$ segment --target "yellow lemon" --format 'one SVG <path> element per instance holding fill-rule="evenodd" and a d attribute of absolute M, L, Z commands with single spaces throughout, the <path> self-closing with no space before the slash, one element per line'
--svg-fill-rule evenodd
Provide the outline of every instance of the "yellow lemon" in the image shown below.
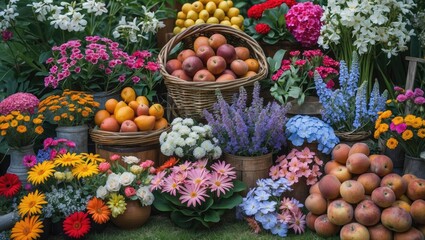
<path fill-rule="evenodd" d="M 243 17 L 239 17 L 240 15 L 236 17 L 232 17 L 230 20 L 230 21 L 232 24 L 233 25 L 234 25 L 242 26 L 243 21 Z"/>
<path fill-rule="evenodd" d="M 192 4 L 188 3 L 184 3 L 186 4 L 183 4 L 182 8 L 182 12 L 186 14 L 191 10 L 193 10 L 193 8 Z"/>
<path fill-rule="evenodd" d="M 176 26 L 180 27 L 184 27 L 184 21 L 186 20 L 180 19 L 176 19 L 175 24 Z"/>
<path fill-rule="evenodd" d="M 198 13 L 193 10 L 191 10 L 187 13 L 187 17 L 186 21 L 188 19 L 193 19 L 191 20 L 196 21 L 198 18 Z"/>
<path fill-rule="evenodd" d="M 213 15 L 215 11 L 217 8 L 216 4 L 213 2 L 208 2 L 205 7 L 205 8 L 211 16 L 212 15 Z"/>
<path fill-rule="evenodd" d="M 215 17 L 211 17 L 207 19 L 206 23 L 213 24 L 218 24 L 220 21 Z"/>
<path fill-rule="evenodd" d="M 194 11 L 198 13 L 202 10 L 203 10 L 204 6 L 202 2 L 198 1 L 196 1 L 192 3 L 193 9 Z"/>
<path fill-rule="evenodd" d="M 174 35 L 176 35 L 181 32 L 181 28 L 179 26 L 175 26 L 177 27 L 174 27 L 173 32 Z"/>
<path fill-rule="evenodd" d="M 233 1 L 229 0 L 227 0 L 227 4 L 229 7 L 229 8 L 233 7 L 234 3 L 233 5 Z"/>
<path fill-rule="evenodd" d="M 195 21 L 195 25 L 202 24 L 203 24 L 206 22 L 202 19 L 198 19 Z"/>
<path fill-rule="evenodd" d="M 241 29 L 238 25 L 232 25 L 230 26 L 238 30 L 242 30 Z"/>
<path fill-rule="evenodd" d="M 230 20 L 230 18 L 226 16 L 225 16 L 223 20 L 231 21 Z"/>
<path fill-rule="evenodd" d="M 208 0 L 200 0 L 201 3 L 205 5 L 210 1 Z"/>
<path fill-rule="evenodd" d="M 222 25 L 231 26 L 232 24 L 231 25 L 230 21 L 226 20 L 224 20 L 219 23 Z"/>
<path fill-rule="evenodd" d="M 229 18 L 230 18 L 238 16 L 240 14 L 240 10 L 238 8 L 232 7 L 228 10 L 227 15 Z"/>
<path fill-rule="evenodd" d="M 228 12 L 228 11 L 230 7 L 228 5 L 227 1 L 223 1 L 218 4 L 218 8 L 223 10 L 224 12 Z"/>
<path fill-rule="evenodd" d="M 185 20 L 187 15 L 185 15 L 187 14 L 181 11 L 180 10 L 177 14 L 177 18 L 180 19 Z"/>
<path fill-rule="evenodd" d="M 199 19 L 201 19 L 205 21 L 207 21 L 208 17 L 209 19 L 209 14 L 207 10 L 204 9 L 200 11 L 198 15 Z"/>
<path fill-rule="evenodd" d="M 225 14 L 225 12 L 221 9 L 217 8 L 219 9 L 215 9 L 217 10 L 215 11 L 213 16 L 215 17 L 220 21 L 224 20 Z"/>
<path fill-rule="evenodd" d="M 217 5 L 223 0 L 209 0 L 215 3 Z"/>
<path fill-rule="evenodd" d="M 195 24 L 194 20 L 190 19 L 186 19 L 184 23 L 184 26 L 187 28 Z"/>

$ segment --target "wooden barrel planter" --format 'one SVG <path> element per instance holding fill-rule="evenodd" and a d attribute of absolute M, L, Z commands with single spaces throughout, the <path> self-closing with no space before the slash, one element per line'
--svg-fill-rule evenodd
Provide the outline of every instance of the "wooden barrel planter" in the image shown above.
<path fill-rule="evenodd" d="M 246 184 L 248 189 L 243 193 L 245 196 L 249 189 L 255 187 L 257 179 L 268 178 L 269 176 L 269 170 L 273 163 L 272 152 L 266 155 L 258 156 L 240 156 L 224 153 L 224 160 L 230 164 L 234 167 L 237 174 L 237 179 L 240 180 Z"/>
<path fill-rule="evenodd" d="M 156 167 L 160 166 L 167 158 L 160 152 L 160 148 L 159 144 L 148 145 L 140 146 L 134 146 L 104 145 L 96 144 L 96 153 L 102 157 L 108 160 L 112 155 L 117 154 L 121 156 L 134 156 L 138 158 L 142 161 L 147 160 L 151 160 L 155 162 Z M 120 163 L 124 165 L 126 163 L 122 162 Z"/>

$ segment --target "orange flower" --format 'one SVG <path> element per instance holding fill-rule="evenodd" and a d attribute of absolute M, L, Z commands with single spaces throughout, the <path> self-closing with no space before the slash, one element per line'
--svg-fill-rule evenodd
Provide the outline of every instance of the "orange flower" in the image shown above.
<path fill-rule="evenodd" d="M 157 173 L 162 171 L 168 168 L 170 168 L 174 166 L 178 161 L 175 157 L 170 157 L 169 160 L 168 160 L 158 168 L 156 170 Z"/>
<path fill-rule="evenodd" d="M 42 120 L 38 118 L 34 118 L 36 119 L 33 119 L 33 123 L 36 124 L 41 124 L 42 122 Z"/>
<path fill-rule="evenodd" d="M 29 122 L 30 120 L 30 116 L 24 116 L 24 120 L 25 122 Z"/>
<path fill-rule="evenodd" d="M 44 132 L 44 128 L 41 126 L 37 126 L 35 129 L 35 133 L 39 134 L 39 135 L 43 133 Z"/>
<path fill-rule="evenodd" d="M 398 141 L 396 139 L 391 137 L 391 138 L 388 139 L 386 143 L 386 145 L 388 148 L 392 150 L 396 148 L 398 144 Z"/>
<path fill-rule="evenodd" d="M 4 123 L 0 125 L 0 129 L 3 130 L 7 130 L 9 127 L 9 123 Z"/>
<path fill-rule="evenodd" d="M 425 128 L 422 128 L 418 130 L 417 134 L 419 138 L 425 138 Z"/>
<path fill-rule="evenodd" d="M 410 140 L 413 136 L 413 132 L 411 130 L 407 130 L 403 132 L 402 135 L 403 140 L 408 141 L 406 140 Z"/>
<path fill-rule="evenodd" d="M 68 118 L 68 114 L 66 113 L 62 113 L 61 116 L 61 118 Z"/>
<path fill-rule="evenodd" d="M 20 125 L 17 127 L 17 131 L 20 133 L 25 133 L 27 131 L 27 127 L 23 125 Z"/>
<path fill-rule="evenodd" d="M 101 199 L 94 197 L 92 199 L 88 201 L 87 206 L 87 210 L 89 214 L 91 214 L 93 219 L 96 223 L 101 224 L 105 223 L 109 220 L 111 213 L 110 209 L 106 205 Z"/>
<path fill-rule="evenodd" d="M 13 127 L 19 126 L 18 125 L 18 121 L 17 120 L 13 120 L 10 122 L 10 126 Z"/>
<path fill-rule="evenodd" d="M 61 120 L 61 117 L 60 116 L 56 116 L 52 119 L 56 122 L 57 122 Z"/>
<path fill-rule="evenodd" d="M 24 119 L 24 116 L 20 114 L 16 116 L 16 120 L 20 120 L 19 121 Z"/>
<path fill-rule="evenodd" d="M 7 131 L 6 130 L 2 130 L 1 132 L 1 136 L 5 136 L 7 133 Z"/>
<path fill-rule="evenodd" d="M 84 109 L 81 113 L 83 117 L 88 117 L 89 116 L 89 112 L 85 110 Z"/>

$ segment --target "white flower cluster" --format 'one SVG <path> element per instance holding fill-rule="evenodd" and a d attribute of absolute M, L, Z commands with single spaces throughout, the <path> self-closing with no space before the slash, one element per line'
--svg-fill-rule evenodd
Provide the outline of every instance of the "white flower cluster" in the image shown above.
<path fill-rule="evenodd" d="M 382 51 L 386 53 L 388 58 L 401 52 L 407 49 L 407 44 L 414 33 L 413 30 L 407 30 L 409 23 L 408 15 L 412 14 L 411 10 L 415 5 L 413 0 L 377 0 L 373 1 L 353 0 L 329 0 L 321 19 L 324 23 L 321 29 L 321 35 L 318 40 L 318 44 L 327 50 L 331 46 L 349 44 L 354 46 L 357 50 L 359 55 L 369 52 L 374 45 L 381 45 Z M 351 42 L 343 42 L 345 41 L 353 41 Z"/>
<path fill-rule="evenodd" d="M 127 38 L 131 42 L 138 42 L 139 37 L 143 38 L 147 40 L 149 37 L 149 33 L 155 34 L 159 28 L 165 27 L 165 24 L 157 19 L 154 12 L 148 11 L 145 6 L 141 6 L 144 12 L 144 17 L 142 17 L 140 22 L 137 22 L 137 18 L 135 18 L 131 21 L 127 22 L 124 15 L 119 22 L 117 27 L 113 30 L 113 36 L 116 38 Z"/>
<path fill-rule="evenodd" d="M 221 156 L 222 152 L 221 148 L 217 144 L 218 140 L 212 136 L 211 126 L 207 125 L 195 125 L 193 119 L 189 118 L 184 119 L 180 118 L 175 118 L 171 124 L 172 130 L 170 133 L 164 132 L 160 135 L 161 152 L 167 156 L 171 156 L 175 155 L 180 158 L 187 157 L 192 157 L 197 160 L 204 158 L 213 159 L 217 159 Z"/>
<path fill-rule="evenodd" d="M 0 31 L 4 31 L 5 30 L 11 26 L 11 21 L 15 20 L 15 17 L 19 16 L 19 14 L 17 11 L 17 5 L 18 0 L 10 0 L 6 7 L 0 11 Z"/>
<path fill-rule="evenodd" d="M 422 10 L 416 14 L 414 21 L 414 27 L 415 27 L 417 31 L 417 35 L 423 49 L 425 49 L 425 10 Z"/>
<path fill-rule="evenodd" d="M 66 30 L 70 32 L 74 31 L 79 32 L 84 31 L 87 24 L 87 20 L 85 18 L 86 14 L 94 14 L 94 16 L 99 16 L 108 13 L 105 3 L 99 1 L 91 0 L 82 1 L 78 3 L 74 2 L 62 2 L 58 5 L 54 4 L 52 0 L 44 0 L 39 2 L 36 1 L 27 5 L 33 8 L 33 10 L 37 17 L 38 21 L 45 21 L 49 20 L 51 25 L 52 25 L 57 29 Z"/>

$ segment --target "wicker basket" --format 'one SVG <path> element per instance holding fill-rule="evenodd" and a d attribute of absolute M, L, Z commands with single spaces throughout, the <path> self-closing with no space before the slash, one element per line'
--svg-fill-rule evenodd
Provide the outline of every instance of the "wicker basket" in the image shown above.
<path fill-rule="evenodd" d="M 369 131 L 361 131 L 349 132 L 345 132 L 335 131 L 335 134 L 340 140 L 353 142 L 367 139 L 368 138 L 371 136 L 371 132 Z"/>
<path fill-rule="evenodd" d="M 253 86 L 254 82 L 264 79 L 267 75 L 267 61 L 263 50 L 255 40 L 245 33 L 230 27 L 218 24 L 202 24 L 200 25 L 195 25 L 176 35 L 162 48 L 159 54 L 159 60 L 161 64 L 160 71 L 162 75 L 169 94 L 176 106 L 179 116 L 201 119 L 203 109 L 211 110 L 213 105 L 216 101 L 215 90 L 219 88 L 225 100 L 231 100 L 233 94 L 237 93 L 241 86 L 247 87 Z M 193 43 L 198 36 L 210 36 L 215 33 L 223 34 L 226 38 L 228 43 L 237 46 L 242 46 L 246 47 L 250 50 L 251 58 L 257 59 L 259 63 L 259 71 L 255 76 L 240 78 L 233 81 L 216 83 L 217 82 L 194 82 L 182 80 L 167 73 L 165 69 L 165 64 L 168 60 L 169 55 L 172 50 L 178 43 L 182 42 L 184 49 L 193 48 Z"/>
<path fill-rule="evenodd" d="M 142 145 L 159 144 L 159 137 L 161 133 L 170 129 L 170 127 L 163 129 L 154 131 L 132 132 L 114 132 L 104 131 L 99 129 L 96 127 L 90 130 L 90 135 L 92 139 L 96 144 L 107 145 L 120 145 L 127 146 Z"/>

